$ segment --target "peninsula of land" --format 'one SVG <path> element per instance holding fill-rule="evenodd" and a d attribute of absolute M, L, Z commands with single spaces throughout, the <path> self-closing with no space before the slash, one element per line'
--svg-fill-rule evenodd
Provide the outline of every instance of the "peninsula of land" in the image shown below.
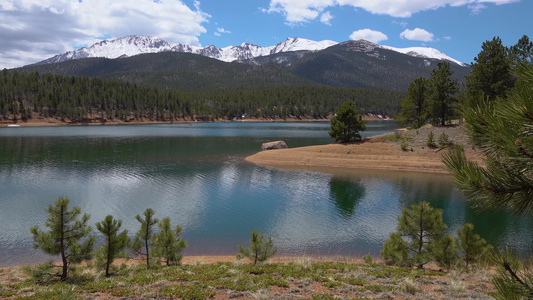
<path fill-rule="evenodd" d="M 427 126 L 417 130 L 401 130 L 395 133 L 367 138 L 364 142 L 345 144 L 332 144 L 294 148 L 282 149 L 262 151 L 246 158 L 246 160 L 261 166 L 291 169 L 299 169 L 322 170 L 327 169 L 336 170 L 365 169 L 439 173 L 446 174 L 450 172 L 442 162 L 442 154 L 446 153 L 450 147 L 443 147 L 431 148 L 427 146 L 428 132 L 433 132 L 438 147 L 438 137 L 445 133 L 448 137 L 451 145 L 462 145 L 468 158 L 480 162 L 480 152 L 472 149 L 461 126 L 445 127 L 435 127 Z M 406 139 L 408 147 L 402 150 L 401 139 Z"/>

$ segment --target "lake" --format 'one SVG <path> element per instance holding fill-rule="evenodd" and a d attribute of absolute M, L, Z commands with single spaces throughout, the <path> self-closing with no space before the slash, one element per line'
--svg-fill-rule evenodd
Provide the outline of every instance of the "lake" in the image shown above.
<path fill-rule="evenodd" d="M 123 227 L 133 235 L 139 224 L 134 217 L 149 208 L 155 210 L 157 218 L 171 217 L 172 226 L 183 225 L 183 236 L 189 243 L 184 255 L 232 255 L 237 253 L 239 244 L 248 245 L 252 228 L 273 237 L 281 255 L 357 256 L 367 254 L 378 256 L 384 242 L 395 228 L 402 206 L 425 200 L 444 211 L 444 219 L 453 234 L 466 222 L 474 223 L 476 231 L 490 242 L 500 247 L 510 244 L 522 252 L 529 251 L 533 224 L 530 218 L 517 217 L 500 210 L 478 213 L 470 207 L 461 193 L 455 190 L 451 176 L 400 172 L 357 170 L 346 172 L 293 171 L 260 167 L 245 161 L 245 157 L 259 151 L 262 143 L 282 139 L 291 147 L 333 143 L 328 134 L 329 123 L 314 122 L 284 123 L 257 123 L 231 122 L 220 123 L 160 124 L 117 126 L 88 126 L 0 128 L 0 267 L 43 262 L 47 257 L 39 250 L 35 250 L 29 228 L 36 224 L 43 230 L 47 215 L 45 208 L 61 196 L 71 198 L 71 206 L 77 206 L 90 215 L 95 235 L 99 234 L 93 226 L 110 214 L 123 221 Z M 398 126 L 392 121 L 370 121 L 363 136 L 392 132 Z"/>

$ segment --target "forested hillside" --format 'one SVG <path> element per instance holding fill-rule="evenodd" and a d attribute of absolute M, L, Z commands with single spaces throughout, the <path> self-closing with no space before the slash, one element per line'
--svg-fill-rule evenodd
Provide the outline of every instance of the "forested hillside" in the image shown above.
<path fill-rule="evenodd" d="M 259 66 L 253 66 L 240 63 L 229 63 L 195 54 L 171 52 L 161 52 L 163 53 L 143 54 L 126 58 L 113 59 L 99 58 L 90 58 L 67 61 L 62 63 L 27 66 L 16 70 L 22 72 L 29 72 L 50 73 L 55 75 L 96 77 L 164 88 L 185 90 L 210 89 L 220 87 L 244 87 L 267 86 L 294 86 L 317 85 L 316 83 L 295 74 L 289 70 L 277 64 L 267 64 Z"/>
<path fill-rule="evenodd" d="M 289 67 L 293 72 L 314 82 L 330 86 L 354 87 L 383 88 L 406 92 L 410 82 L 419 77 L 429 78 L 432 70 L 436 68 L 439 60 L 412 56 L 381 48 L 374 44 L 362 41 L 350 41 L 333 46 L 321 51 L 307 54 L 295 62 Z M 465 76 L 470 74 L 470 67 L 461 66 L 454 63 L 449 64 L 454 72 L 452 76 L 460 82 L 465 82 Z"/>
<path fill-rule="evenodd" d="M 88 77 L 73 77 L 57 75 L 33 73 L 20 73 L 13 71 L 3 70 L 0 74 L 0 118 L 22 120 L 34 117 L 54 117 L 76 122 L 86 122 L 90 119 L 108 120 L 116 118 L 124 121 L 145 119 L 158 121 L 231 119 L 245 114 L 252 118 L 324 118 L 333 112 L 338 105 L 347 100 L 354 100 L 362 113 L 393 114 L 399 111 L 399 103 L 404 94 L 392 91 L 357 88 L 339 88 L 320 86 L 304 86 L 296 87 L 290 86 L 213 88 L 204 90 L 184 90 L 180 91 Z"/>
<path fill-rule="evenodd" d="M 50 64 L 33 65 L 2 72 L 0 91 L 0 116 L 4 119 L 27 119 L 31 117 L 53 117 L 76 122 L 115 119 L 126 121 L 135 120 L 200 120 L 231 119 L 245 115 L 250 118 L 324 118 L 334 113 L 335 109 L 344 101 L 353 100 L 361 113 L 372 113 L 392 116 L 400 112 L 400 104 L 411 81 L 419 77 L 428 77 L 440 60 L 409 55 L 386 49 L 365 41 L 349 41 L 318 51 L 298 51 L 274 54 L 242 62 L 226 62 L 191 53 L 167 52 L 144 54 L 114 59 L 100 58 L 85 58 Z M 453 75 L 459 82 L 464 81 L 464 75 L 469 74 L 471 68 L 458 64 L 451 64 Z"/>

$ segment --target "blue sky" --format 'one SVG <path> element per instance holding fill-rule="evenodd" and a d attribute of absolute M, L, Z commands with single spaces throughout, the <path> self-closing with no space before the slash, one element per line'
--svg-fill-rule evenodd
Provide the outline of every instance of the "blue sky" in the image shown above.
<path fill-rule="evenodd" d="M 338 42 L 362 38 L 384 45 L 396 47 L 430 47 L 435 48 L 460 61 L 470 63 L 479 52 L 483 42 L 498 35 L 506 46 L 514 45 L 523 34 L 533 39 L 533 1 L 527 0 L 286 0 L 239 0 L 233 1 L 211 0 L 99 0 L 0 0 L 0 68 L 13 68 L 40 61 L 54 55 L 95 43 L 105 38 L 117 38 L 135 34 L 156 36 L 171 42 L 202 46 L 212 45 L 223 47 L 247 42 L 262 46 L 271 46 L 283 41 L 288 37 L 297 37 L 315 40 L 332 40 Z"/>

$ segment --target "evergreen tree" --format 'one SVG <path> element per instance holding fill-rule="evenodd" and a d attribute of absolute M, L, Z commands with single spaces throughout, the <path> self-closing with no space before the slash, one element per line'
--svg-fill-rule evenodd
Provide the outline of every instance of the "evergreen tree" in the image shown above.
<path fill-rule="evenodd" d="M 362 120 L 361 114 L 359 115 L 355 102 L 351 101 L 347 101 L 342 104 L 336 112 L 336 114 L 331 120 L 331 129 L 329 133 L 330 136 L 335 139 L 336 142 L 346 143 L 361 140 L 362 138 L 359 132 L 366 130 L 366 122 Z"/>
<path fill-rule="evenodd" d="M 458 247 L 462 254 L 462 260 L 464 264 L 467 271 L 471 265 L 476 263 L 482 260 L 484 256 L 488 254 L 492 247 L 486 243 L 486 241 L 477 234 L 473 232 L 474 228 L 473 224 L 468 223 L 463 225 L 461 229 L 457 231 L 458 239 Z"/>
<path fill-rule="evenodd" d="M 509 49 L 510 51 L 511 59 L 514 67 L 519 66 L 522 64 L 529 64 L 529 65 L 533 64 L 533 41 L 530 41 L 528 36 L 524 35 L 517 43 L 517 44 L 513 46 Z"/>
<path fill-rule="evenodd" d="M 391 234 L 389 239 L 385 244 L 382 254 L 385 260 L 398 261 L 409 266 L 414 265 L 421 269 L 426 264 L 435 258 L 434 251 L 437 245 L 442 245 L 443 238 L 446 238 L 445 231 L 447 227 L 442 220 L 442 210 L 433 208 L 428 202 L 423 202 L 419 204 L 413 204 L 410 209 L 402 208 L 402 215 L 398 218 L 398 222 L 397 232 Z M 408 260 L 405 264 L 403 260 L 406 252 L 409 254 Z"/>
<path fill-rule="evenodd" d="M 457 149 L 443 157 L 444 162 L 453 172 L 457 186 L 480 208 L 506 208 L 517 214 L 531 214 L 533 210 L 533 113 L 533 65 L 523 65 L 515 69 L 518 80 L 516 85 L 508 94 L 506 98 L 497 98 L 493 101 L 475 98 L 462 105 L 460 111 L 466 122 L 465 126 L 472 141 L 482 150 L 483 165 L 467 160 L 462 149 Z M 514 258 L 503 254 L 496 261 L 503 268 L 493 281 L 501 298 L 531 298 L 533 294 L 533 271 L 523 266 L 513 264 Z"/>
<path fill-rule="evenodd" d="M 154 254 L 160 257 L 165 258 L 166 265 L 169 266 L 180 265 L 182 257 L 182 252 L 187 246 L 185 239 L 179 238 L 182 230 L 182 226 L 177 226 L 175 230 L 172 230 L 170 218 L 164 218 L 159 224 L 160 229 L 159 233 L 154 236 L 153 240 Z"/>
<path fill-rule="evenodd" d="M 397 118 L 401 126 L 410 126 L 413 128 L 418 128 L 422 127 L 425 123 L 428 117 L 426 101 L 427 95 L 427 79 L 420 77 L 411 82 L 408 88 L 408 92 L 406 97 L 401 103 L 401 111 Z"/>
<path fill-rule="evenodd" d="M 476 61 L 472 66 L 472 70 L 471 75 L 467 76 L 467 94 L 469 99 L 480 98 L 492 101 L 498 97 L 504 97 L 513 86 L 515 80 L 512 71 L 511 59 L 509 57 L 509 50 L 502 43 L 500 37 L 494 37 L 492 41 L 487 41 L 483 43 L 482 50 L 474 60 Z"/>
<path fill-rule="evenodd" d="M 137 252 L 137 254 L 144 256 L 146 259 L 147 267 L 149 270 L 151 266 L 151 262 L 150 251 L 152 242 L 152 238 L 154 234 L 154 226 L 158 223 L 158 219 L 153 217 L 155 213 L 152 209 L 149 208 L 143 213 L 144 217 L 143 219 L 139 214 L 135 217 L 140 224 L 141 225 L 139 230 L 136 234 L 135 239 L 132 245 L 132 249 Z"/>
<path fill-rule="evenodd" d="M 428 94 L 427 99 L 428 103 L 429 115 L 432 124 L 436 125 L 445 126 L 455 115 L 455 104 L 457 100 L 454 95 L 459 91 L 457 80 L 452 79 L 453 70 L 452 72 L 449 62 L 438 62 L 438 68 L 433 70 L 430 78 L 428 82 Z"/>
<path fill-rule="evenodd" d="M 239 252 L 237 255 L 237 259 L 248 258 L 255 265 L 258 263 L 264 262 L 274 255 L 277 251 L 277 247 L 274 247 L 272 238 L 270 236 L 267 240 L 262 232 L 260 233 L 254 230 L 251 231 L 252 236 L 250 240 L 252 246 L 244 248 L 239 244 Z"/>
<path fill-rule="evenodd" d="M 90 236 L 91 228 L 88 224 L 90 216 L 85 213 L 79 220 L 78 217 L 81 212 L 80 208 L 76 207 L 70 210 L 68 208 L 70 200 L 66 198 L 58 198 L 54 204 L 47 207 L 45 211 L 49 213 L 45 226 L 49 228 L 49 232 L 41 232 L 37 226 L 30 227 L 34 240 L 34 247 L 42 250 L 46 253 L 52 255 L 60 255 L 62 263 L 62 270 L 60 276 L 61 280 L 66 280 L 68 273 L 68 268 L 71 263 L 78 263 L 84 260 L 91 259 L 95 240 L 94 236 Z"/>
<path fill-rule="evenodd" d="M 472 99 L 460 107 L 460 111 L 466 122 L 465 127 L 470 138 L 483 152 L 483 165 L 467 160 L 462 149 L 458 148 L 444 156 L 444 163 L 453 171 L 457 186 L 477 205 L 482 208 L 507 208 L 518 214 L 533 212 L 533 118 L 531 113 L 533 109 L 533 66 L 518 68 L 519 80 L 515 88 L 511 91 L 506 99 L 499 98 L 494 101 L 485 101 L 481 99 Z"/>
<path fill-rule="evenodd" d="M 97 252 L 97 260 L 99 265 L 105 265 L 105 273 L 106 277 L 110 277 L 110 268 L 115 258 L 120 255 L 127 246 L 129 242 L 129 239 L 127 235 L 127 230 L 119 231 L 122 225 L 122 221 L 113 219 L 112 215 L 108 215 L 104 220 L 96 224 L 96 228 L 104 235 L 105 239 L 104 245 L 100 246 Z"/>

